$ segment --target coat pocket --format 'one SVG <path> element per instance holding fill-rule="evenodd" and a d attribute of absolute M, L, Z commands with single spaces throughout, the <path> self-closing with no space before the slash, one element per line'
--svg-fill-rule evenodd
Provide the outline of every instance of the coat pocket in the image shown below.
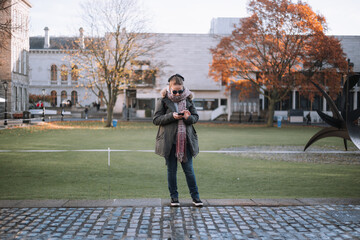
<path fill-rule="evenodd" d="M 197 141 L 198 137 L 197 133 L 194 127 L 192 125 L 193 134 L 195 139 L 196 139 Z"/>

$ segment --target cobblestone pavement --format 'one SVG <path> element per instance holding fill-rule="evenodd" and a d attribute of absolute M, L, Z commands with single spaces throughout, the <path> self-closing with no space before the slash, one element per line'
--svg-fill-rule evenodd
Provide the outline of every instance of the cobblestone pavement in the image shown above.
<path fill-rule="evenodd" d="M 360 205 L 338 205 L 325 204 L 310 206 L 285 206 L 275 207 L 253 206 L 206 206 L 199 208 L 188 206 L 173 208 L 165 206 L 161 207 L 108 207 L 68 208 L 0 208 L 0 239 L 313 239 L 360 239 Z"/>

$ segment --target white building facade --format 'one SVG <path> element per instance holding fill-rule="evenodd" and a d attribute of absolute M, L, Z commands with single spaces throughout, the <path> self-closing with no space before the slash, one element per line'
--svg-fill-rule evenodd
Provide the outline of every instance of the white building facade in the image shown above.
<path fill-rule="evenodd" d="M 156 100 L 160 97 L 160 91 L 168 85 L 168 78 L 175 73 L 181 74 L 185 79 L 184 85 L 190 89 L 195 94 L 195 103 L 198 109 L 199 116 L 201 120 L 210 120 L 214 111 L 221 106 L 226 107 L 228 98 L 225 92 L 225 87 L 219 83 L 214 81 L 208 76 L 209 68 L 212 58 L 209 49 L 216 46 L 218 40 L 209 34 L 157 34 L 157 38 L 166 43 L 162 49 L 155 54 L 153 61 L 161 62 L 165 65 L 156 76 L 156 80 L 153 86 L 143 87 L 139 86 L 133 91 L 136 91 L 136 98 L 140 103 L 137 107 L 137 116 L 140 117 L 144 116 L 144 107 L 141 103 L 148 102 L 146 105 L 154 109 Z M 120 112 L 124 102 L 124 95 L 120 93 L 116 106 L 116 111 Z"/>
<path fill-rule="evenodd" d="M 154 81 L 143 84 L 138 84 L 135 88 L 131 88 L 119 94 L 115 108 L 113 113 L 122 113 L 125 104 L 135 111 L 135 116 L 141 118 L 146 116 L 145 113 L 146 109 L 154 110 L 156 101 L 160 96 L 160 91 L 167 86 L 169 77 L 177 72 L 185 77 L 185 86 L 195 93 L 195 103 L 198 108 L 201 120 L 209 120 L 214 116 L 214 112 L 217 108 L 218 115 L 224 114 L 228 100 L 224 87 L 221 83 L 215 82 L 208 76 L 209 68 L 212 57 L 209 49 L 216 46 L 218 40 L 209 34 L 155 34 L 160 41 L 167 42 L 162 49 L 155 54 L 153 59 L 149 59 L 146 61 L 162 62 L 165 66 L 159 70 L 155 77 Z M 64 43 L 64 39 L 56 38 L 50 38 L 49 33 L 49 29 L 45 28 L 45 37 L 33 37 L 30 39 L 31 43 L 30 58 L 30 93 L 38 95 L 42 94 L 42 90 L 45 89 L 45 95 L 51 95 L 52 100 L 50 105 L 54 107 L 59 107 L 64 101 L 69 100 L 76 106 L 83 107 L 90 105 L 94 102 L 98 103 L 102 100 L 80 84 L 87 81 L 85 79 L 73 79 L 72 68 L 65 51 L 58 49 L 57 44 Z M 74 40 L 69 38 L 68 41 Z"/>
<path fill-rule="evenodd" d="M 98 101 L 92 93 L 81 85 L 80 77 L 77 66 L 70 63 L 67 51 L 61 48 L 67 44 L 71 44 L 79 38 L 73 37 L 75 38 L 66 37 L 50 38 L 49 29 L 50 28 L 44 27 L 45 37 L 34 37 L 30 38 L 30 53 L 29 60 L 30 64 L 29 68 L 30 84 L 30 94 L 41 95 L 43 94 L 52 96 L 50 103 L 44 103 L 49 107 L 61 107 L 70 101 L 73 106 L 77 107 L 86 106 Z M 80 38 L 82 34 L 82 29 L 80 29 Z"/>

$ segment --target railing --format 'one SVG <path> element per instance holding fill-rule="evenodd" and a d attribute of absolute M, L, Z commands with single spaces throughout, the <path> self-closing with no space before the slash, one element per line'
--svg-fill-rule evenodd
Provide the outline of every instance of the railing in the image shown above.
<path fill-rule="evenodd" d="M 218 117 L 223 114 L 227 114 L 226 110 L 226 106 L 221 106 L 212 111 L 211 115 L 211 119 L 212 121 L 216 119 Z"/>
<path fill-rule="evenodd" d="M 244 112 L 242 113 L 246 114 L 246 112 L 251 112 L 255 113 L 258 112 L 258 104 L 255 102 L 234 102 L 232 105 L 232 112 Z"/>

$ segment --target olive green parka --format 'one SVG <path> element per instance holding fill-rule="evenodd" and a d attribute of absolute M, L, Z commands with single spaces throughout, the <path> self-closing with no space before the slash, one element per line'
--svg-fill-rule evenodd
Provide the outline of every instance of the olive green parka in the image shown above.
<path fill-rule="evenodd" d="M 173 112 L 176 112 L 176 108 L 174 103 L 167 97 L 167 93 L 166 89 L 161 90 L 162 97 L 158 101 L 156 106 L 155 113 L 153 119 L 153 123 L 159 127 L 158 132 L 156 138 L 156 142 L 155 153 L 167 159 L 169 158 L 170 152 L 172 148 L 176 138 L 178 125 L 178 121 L 173 116 Z M 187 120 L 183 119 L 186 126 L 187 145 L 190 149 L 192 156 L 195 157 L 199 153 L 198 138 L 197 134 L 193 125 L 198 121 L 199 117 L 197 111 L 193 102 L 192 103 L 193 94 L 189 94 L 191 95 L 186 99 L 186 108 L 190 111 L 191 115 Z"/>

